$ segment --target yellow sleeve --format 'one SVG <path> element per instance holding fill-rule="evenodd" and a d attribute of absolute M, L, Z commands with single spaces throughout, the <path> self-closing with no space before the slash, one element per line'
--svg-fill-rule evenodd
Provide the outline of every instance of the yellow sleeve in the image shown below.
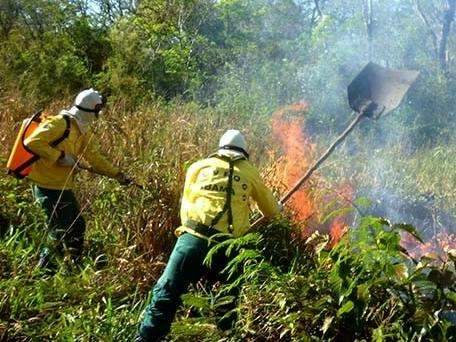
<path fill-rule="evenodd" d="M 254 199 L 263 215 L 267 218 L 273 218 L 280 214 L 280 209 L 277 201 L 274 197 L 271 190 L 264 184 L 261 178 L 257 169 L 252 166 L 252 177 L 253 175 L 252 184 L 253 184 L 252 195 L 253 199 Z"/>
<path fill-rule="evenodd" d="M 51 146 L 51 143 L 62 137 L 66 128 L 66 120 L 61 116 L 56 116 L 45 120 L 42 124 L 40 124 L 32 134 L 24 141 L 24 145 L 41 158 L 49 160 L 55 163 L 59 158 L 62 152 L 56 148 Z"/>
<path fill-rule="evenodd" d="M 180 214 L 182 223 L 187 221 L 187 216 L 188 212 L 191 207 L 191 202 L 189 198 L 191 191 L 192 186 L 195 182 L 199 172 L 198 162 L 192 164 L 187 170 L 182 198 Z"/>
<path fill-rule="evenodd" d="M 86 135 L 85 148 L 83 151 L 82 156 L 93 168 L 97 172 L 105 175 L 110 177 L 114 177 L 121 171 L 116 167 L 106 158 L 100 153 L 99 144 L 94 134 L 90 133 Z"/>

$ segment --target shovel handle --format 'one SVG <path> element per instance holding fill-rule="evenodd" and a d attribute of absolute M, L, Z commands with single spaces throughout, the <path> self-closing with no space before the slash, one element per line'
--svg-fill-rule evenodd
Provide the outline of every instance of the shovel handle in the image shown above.
<path fill-rule="evenodd" d="M 332 144 L 324 153 L 307 171 L 285 195 L 281 198 L 280 203 L 285 204 L 294 193 L 310 178 L 314 171 L 318 169 L 323 162 L 328 158 L 339 144 L 345 140 L 345 139 L 357 125 L 365 116 L 364 112 L 358 113 L 354 120 L 349 125 Z"/>
<path fill-rule="evenodd" d="M 280 200 L 280 203 L 285 204 L 291 197 L 311 176 L 320 166 L 331 154 L 335 149 L 351 132 L 365 116 L 364 112 L 359 113 L 353 112 L 357 114 L 355 118 L 349 125 L 323 154 L 318 160 L 314 162 L 311 166 L 306 172 L 295 184 Z M 259 225 L 264 222 L 265 218 L 266 217 L 262 216 L 253 223 L 251 227 L 255 228 Z"/>

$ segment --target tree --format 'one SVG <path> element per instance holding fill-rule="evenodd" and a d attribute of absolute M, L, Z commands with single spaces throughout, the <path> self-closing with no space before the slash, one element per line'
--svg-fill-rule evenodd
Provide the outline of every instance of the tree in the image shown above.
<path fill-rule="evenodd" d="M 448 44 L 453 22 L 454 22 L 456 9 L 456 0 L 447 0 L 439 1 L 441 4 L 435 4 L 435 2 L 428 1 L 425 8 L 419 0 L 414 0 L 416 10 L 419 16 L 425 25 L 431 37 L 435 58 L 439 61 L 441 69 L 448 76 L 450 65 L 450 53 L 448 48 Z"/>
<path fill-rule="evenodd" d="M 206 84 L 209 78 L 215 73 L 224 57 L 223 53 L 218 51 L 217 33 L 219 29 L 216 18 L 216 11 L 212 0 L 173 1 L 161 0 L 143 0 L 140 4 L 134 16 L 121 18 L 110 30 L 110 41 L 113 46 L 113 52 L 108 61 L 107 76 L 113 86 L 125 94 L 138 89 L 148 94 L 154 94 L 169 99 L 178 96 L 193 98 L 195 92 Z"/>
<path fill-rule="evenodd" d="M 22 0 L 11 2 L 7 0 L 2 0 L 2 4 L 9 11 L 3 11 L 0 15 L 0 25 L 2 29 L 2 44 L 0 48 L 0 72 L 4 89 L 20 89 L 24 98 L 33 103 L 50 101 L 56 97 L 76 92 L 81 88 L 92 85 L 96 73 L 101 72 L 109 51 L 109 44 L 103 40 L 104 33 L 97 26 L 92 24 L 92 19 L 86 12 L 81 1 L 46 0 Z"/>
<path fill-rule="evenodd" d="M 6 39 L 13 27 L 19 15 L 19 7 L 17 2 L 13 0 L 0 0 L 0 26 L 1 32 L 0 32 L 2 39 Z"/>

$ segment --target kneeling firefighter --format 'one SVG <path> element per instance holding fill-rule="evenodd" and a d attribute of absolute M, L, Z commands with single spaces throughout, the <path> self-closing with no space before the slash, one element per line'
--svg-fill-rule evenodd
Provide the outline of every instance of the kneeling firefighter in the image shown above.
<path fill-rule="evenodd" d="M 77 201 L 72 190 L 74 186 L 74 177 L 78 168 L 77 163 L 82 157 L 97 172 L 116 179 L 122 184 L 128 184 L 129 180 L 99 152 L 97 140 L 91 129 L 94 122 L 98 117 L 103 105 L 102 96 L 93 89 L 87 89 L 78 94 L 72 108 L 68 110 L 62 110 L 58 115 L 49 117 L 42 121 L 39 125 L 24 141 L 24 146 L 35 155 L 35 159 L 27 178 L 33 182 L 33 193 L 35 198 L 44 210 L 48 220 L 48 236 L 46 246 L 41 252 L 39 266 L 43 268 L 56 269 L 56 257 L 63 257 L 65 252 L 69 253 L 72 261 L 78 264 L 81 258 L 86 227 Z"/>
<path fill-rule="evenodd" d="M 187 171 L 181 206 L 181 217 L 182 225 L 175 231 L 178 238 L 165 269 L 152 291 L 152 299 L 145 311 L 136 341 L 158 341 L 168 333 L 180 301 L 180 296 L 187 291 L 188 286 L 195 283 L 203 276 L 224 280 L 225 275 L 221 272 L 226 266 L 229 260 L 223 251 L 213 257 L 210 267 L 206 267 L 203 262 L 208 252 L 219 239 L 214 235 L 224 233 L 234 237 L 243 236 L 249 229 L 249 199 L 253 198 L 266 218 L 272 218 L 280 214 L 280 207 L 270 191 L 261 180 L 258 170 L 248 160 L 248 155 L 244 136 L 237 130 L 228 130 L 220 139 L 218 151 L 209 157 L 192 164 Z M 227 314 L 218 323 L 219 328 L 226 330 L 232 328 L 236 316 Z M 231 295 L 237 296 L 239 291 L 237 288 Z M 230 309 L 235 308 L 235 303 L 231 303 Z"/>

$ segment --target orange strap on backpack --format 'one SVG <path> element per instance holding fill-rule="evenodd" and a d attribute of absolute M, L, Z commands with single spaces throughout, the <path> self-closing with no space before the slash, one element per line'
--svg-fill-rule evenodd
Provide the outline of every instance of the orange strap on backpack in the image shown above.
<path fill-rule="evenodd" d="M 42 120 L 41 115 L 43 110 L 40 110 L 30 118 L 24 120 L 22 124 L 11 152 L 7 165 L 7 173 L 21 179 L 28 176 L 32 170 L 32 166 L 40 157 L 27 148 L 24 143 L 25 139 L 29 137 L 36 129 L 41 124 Z M 70 130 L 70 119 L 67 115 L 63 115 L 66 122 L 66 128 L 62 136 L 50 144 L 53 147 L 55 147 L 68 137 Z"/>

